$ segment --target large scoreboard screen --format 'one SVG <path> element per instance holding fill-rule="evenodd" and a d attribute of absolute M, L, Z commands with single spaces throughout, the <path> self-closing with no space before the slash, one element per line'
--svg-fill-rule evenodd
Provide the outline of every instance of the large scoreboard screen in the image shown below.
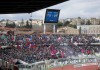
<path fill-rule="evenodd" d="M 59 16 L 60 10 L 51 9 L 47 9 L 46 11 L 44 23 L 58 23 Z"/>

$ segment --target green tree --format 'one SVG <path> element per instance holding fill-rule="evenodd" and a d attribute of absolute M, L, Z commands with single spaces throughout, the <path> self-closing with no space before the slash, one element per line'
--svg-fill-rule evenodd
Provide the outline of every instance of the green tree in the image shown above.
<path fill-rule="evenodd" d="M 86 25 L 90 25 L 91 23 L 89 19 L 86 23 Z"/>
<path fill-rule="evenodd" d="M 16 26 L 15 22 L 13 22 L 12 27 L 15 28 Z"/>
<path fill-rule="evenodd" d="M 9 25 L 6 21 L 6 27 L 10 26 Z"/>
<path fill-rule="evenodd" d="M 30 28 L 30 26 L 28 20 L 26 22 L 26 28 Z"/>
<path fill-rule="evenodd" d="M 6 22 L 6 27 L 9 27 L 9 23 L 7 19 Z"/>
<path fill-rule="evenodd" d="M 85 20 L 82 20 L 81 23 L 81 25 L 84 25 L 85 24 Z"/>
<path fill-rule="evenodd" d="M 30 24 L 30 28 L 32 29 L 32 24 Z"/>
<path fill-rule="evenodd" d="M 14 21 L 12 24 L 10 24 L 8 22 L 8 20 L 6 23 L 6 27 L 13 28 L 17 27 L 16 26 Z"/>
<path fill-rule="evenodd" d="M 20 27 L 23 27 L 24 24 L 24 20 L 22 18 L 20 25 Z"/>
<path fill-rule="evenodd" d="M 68 26 L 66 25 L 70 24 L 70 21 L 66 21 L 65 23 L 64 21 L 64 26 Z"/>
<path fill-rule="evenodd" d="M 64 25 L 62 24 L 64 23 L 59 22 L 58 21 L 57 26 L 58 28 Z"/>
<path fill-rule="evenodd" d="M 68 26 L 73 28 L 77 28 L 77 26 L 76 25 L 68 24 Z"/>
<path fill-rule="evenodd" d="M 81 17 L 78 17 L 78 19 L 81 19 Z"/>

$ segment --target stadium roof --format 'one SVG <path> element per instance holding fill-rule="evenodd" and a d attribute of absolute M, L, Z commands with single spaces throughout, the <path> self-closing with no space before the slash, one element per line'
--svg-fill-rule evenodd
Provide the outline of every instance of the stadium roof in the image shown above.
<path fill-rule="evenodd" d="M 61 3 L 65 1 L 69 1 L 67 0 L 0 0 L 0 14 L 5 14 L 18 13 L 30 13 L 44 8 L 55 5 Z"/>

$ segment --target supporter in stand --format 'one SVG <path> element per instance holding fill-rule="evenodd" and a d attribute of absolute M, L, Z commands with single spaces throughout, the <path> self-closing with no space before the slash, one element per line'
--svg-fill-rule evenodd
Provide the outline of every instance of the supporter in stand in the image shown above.
<path fill-rule="evenodd" d="M 2 59 L 2 58 L 7 61 L 9 61 L 13 58 L 14 59 L 19 59 L 29 63 L 33 63 L 39 61 L 52 59 L 65 58 L 69 56 L 71 56 L 80 54 L 84 53 L 82 54 L 92 54 L 96 52 L 100 52 L 99 51 L 100 48 L 95 46 L 96 47 L 90 46 L 88 45 L 91 43 L 95 43 L 99 42 L 94 40 L 92 36 L 78 35 L 60 35 L 54 34 L 50 35 L 44 34 L 37 34 L 27 35 L 29 34 L 23 35 L 16 35 L 10 34 L 10 36 L 8 32 L 8 35 L 1 34 L 0 37 L 0 46 L 4 46 L 5 45 L 10 46 L 14 46 L 10 49 L 3 49 L 2 48 L 3 52 L 0 51 L 0 59 Z M 84 45 L 82 46 L 78 46 L 74 45 L 75 41 L 77 43 L 84 43 Z M 17 47 L 14 47 L 15 46 Z"/>

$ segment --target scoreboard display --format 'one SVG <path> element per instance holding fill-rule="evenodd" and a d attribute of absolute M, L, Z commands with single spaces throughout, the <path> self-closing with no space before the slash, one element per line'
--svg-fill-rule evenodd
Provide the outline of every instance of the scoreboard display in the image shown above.
<path fill-rule="evenodd" d="M 59 16 L 60 10 L 51 9 L 47 9 L 46 11 L 44 23 L 58 23 Z"/>

